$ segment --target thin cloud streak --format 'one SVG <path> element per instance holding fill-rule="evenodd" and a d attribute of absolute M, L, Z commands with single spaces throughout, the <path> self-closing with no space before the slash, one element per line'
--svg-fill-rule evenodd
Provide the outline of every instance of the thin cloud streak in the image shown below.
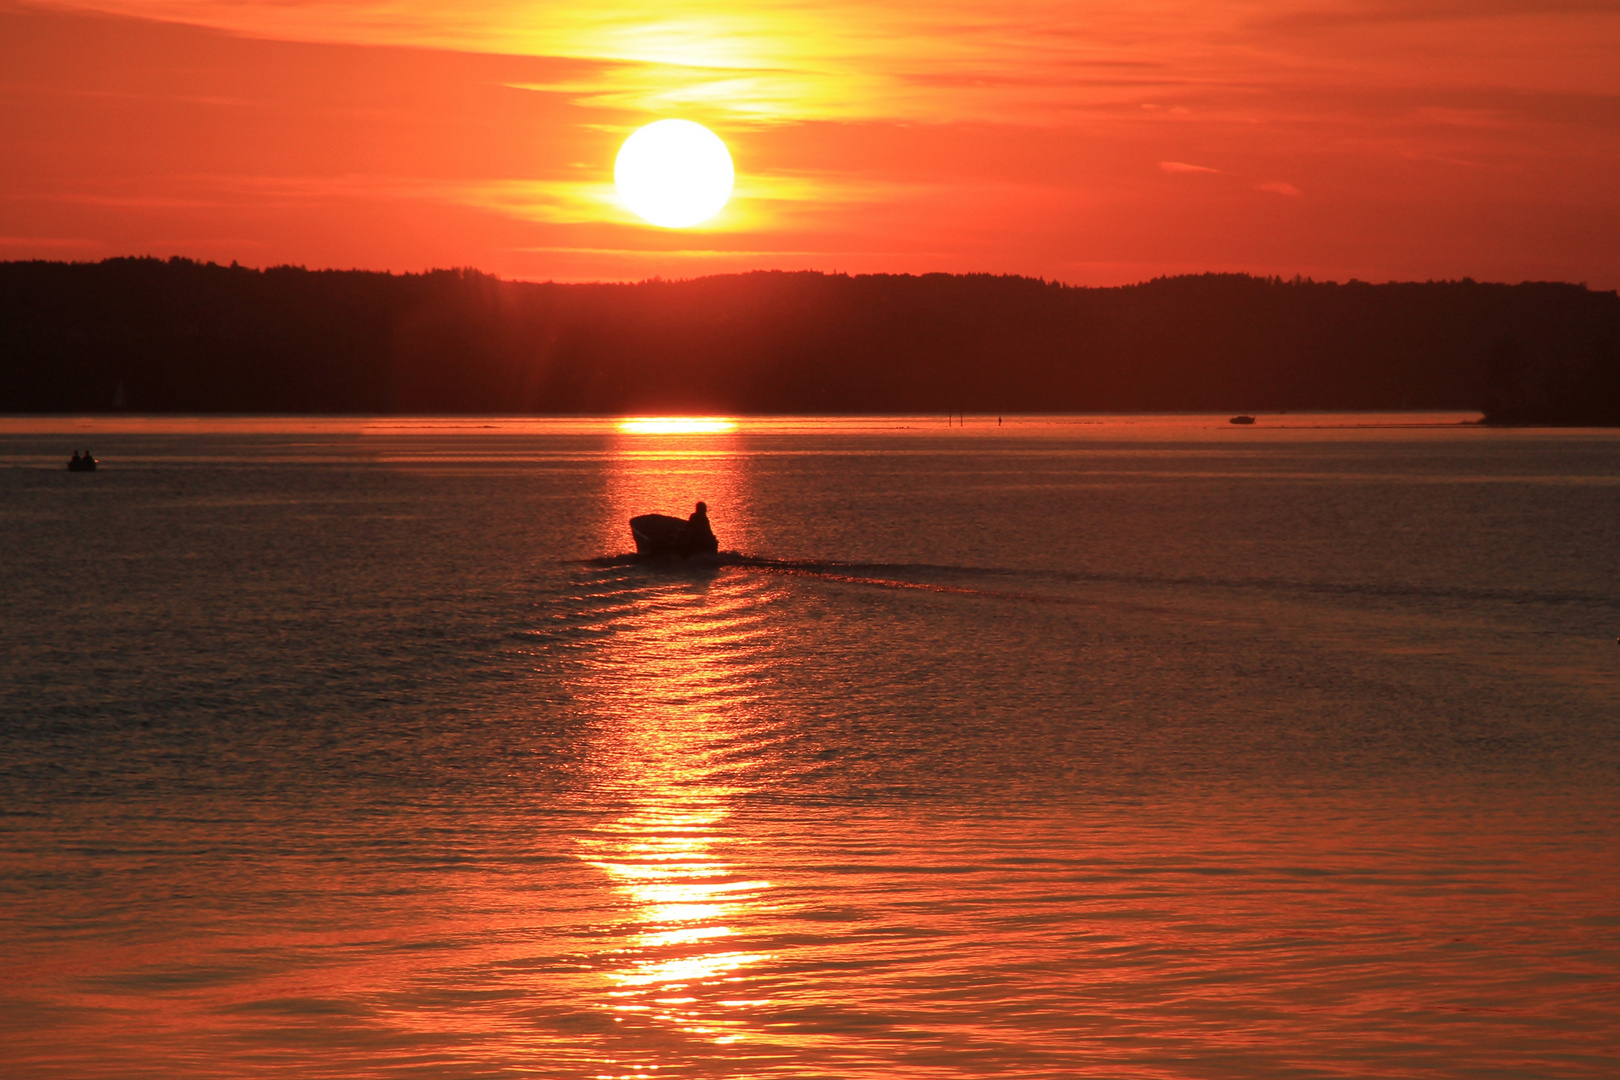
<path fill-rule="evenodd" d="M 1567 2 L 1552 7 L 1509 0 L 1472 4 L 1411 0 L 1328 6 L 1302 0 L 1267 7 L 1263 15 L 1247 2 L 1104 0 L 1078 8 L 1067 0 L 1026 0 L 1013 8 L 977 0 L 882 3 L 816 0 L 784 9 L 742 8 L 729 0 L 685 3 L 677 16 L 652 0 L 591 5 L 479 0 L 448 6 L 437 0 L 321 0 L 293 5 L 222 0 L 65 0 L 69 6 L 180 21 L 280 39 L 452 49 L 570 59 L 606 65 L 603 80 L 554 84 L 587 100 L 652 109 L 691 103 L 754 122 L 836 118 L 944 122 L 973 119 L 1013 122 L 1048 121 L 1149 85 L 1163 94 L 1253 94 L 1333 81 L 1341 66 L 1318 61 L 1348 47 L 1337 29 L 1345 20 L 1372 27 L 1426 23 L 1445 33 L 1448 46 L 1422 67 L 1381 65 L 1363 42 L 1349 43 L 1356 77 L 1346 85 L 1362 88 L 1469 85 L 1504 57 L 1503 18 L 1512 19 L 1518 34 L 1566 33 L 1570 21 L 1599 30 L 1537 59 L 1507 50 L 1547 79 L 1583 78 L 1616 85 L 1605 61 L 1620 33 L 1612 4 Z M 1566 59 L 1575 50 L 1584 58 L 1572 74 Z M 1121 75 L 1140 72 L 1141 84 Z"/>

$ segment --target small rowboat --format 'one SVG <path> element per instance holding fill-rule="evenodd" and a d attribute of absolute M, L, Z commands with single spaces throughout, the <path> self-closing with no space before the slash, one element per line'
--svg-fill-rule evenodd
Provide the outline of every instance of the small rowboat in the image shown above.
<path fill-rule="evenodd" d="M 648 514 L 630 518 L 630 526 L 638 555 L 646 557 L 665 556 L 678 556 L 684 559 L 696 554 L 718 552 L 718 540 L 711 531 L 696 529 L 685 519 L 659 514 Z"/>
<path fill-rule="evenodd" d="M 1250 425 L 1255 423 L 1255 417 L 1250 415 L 1241 415 L 1230 418 L 1229 424 Z"/>

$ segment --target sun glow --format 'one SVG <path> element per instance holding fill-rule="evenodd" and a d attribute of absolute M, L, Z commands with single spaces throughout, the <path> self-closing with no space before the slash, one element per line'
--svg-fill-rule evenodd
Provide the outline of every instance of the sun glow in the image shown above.
<path fill-rule="evenodd" d="M 736 179 L 730 153 L 720 138 L 704 126 L 687 120 L 667 119 L 650 124 L 634 132 L 621 147 L 615 163 L 615 182 L 623 202 L 637 215 L 652 224 L 667 228 L 683 228 L 697 225 L 718 213 L 729 200 Z"/>
<path fill-rule="evenodd" d="M 715 417 L 637 417 L 621 420 L 618 425 L 620 432 L 640 434 L 698 434 L 730 432 L 738 426 L 734 420 Z"/>

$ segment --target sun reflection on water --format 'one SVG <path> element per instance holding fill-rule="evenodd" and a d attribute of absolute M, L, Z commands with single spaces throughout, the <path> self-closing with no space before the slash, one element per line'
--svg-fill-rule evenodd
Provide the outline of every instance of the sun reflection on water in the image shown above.
<path fill-rule="evenodd" d="M 752 501 L 749 480 L 750 460 L 735 421 L 716 417 L 647 417 L 618 420 L 608 446 L 609 457 L 603 482 L 602 552 L 621 553 L 630 547 L 629 518 L 653 512 L 687 517 L 699 500 L 707 503 L 710 519 L 723 551 L 751 550 Z M 683 680 L 705 677 L 706 667 L 659 671 L 661 680 Z M 723 624 L 705 627 L 706 640 L 712 645 L 728 630 Z M 748 661 L 747 652 L 724 657 L 729 671 Z"/>
<path fill-rule="evenodd" d="M 720 417 L 634 417 L 621 420 L 617 426 L 621 432 L 636 434 L 709 434 L 733 431 L 738 427 L 736 420 Z"/>
<path fill-rule="evenodd" d="M 601 872 L 614 897 L 603 905 L 612 913 L 591 963 L 602 979 L 600 1005 L 636 1049 L 619 1042 L 608 1067 L 622 1071 L 634 1052 L 639 1068 L 670 1067 L 671 1036 L 693 1053 L 696 1043 L 723 1048 L 759 1035 L 754 1020 L 771 1002 L 760 986 L 760 969 L 775 958 L 760 925 L 772 884 L 748 867 L 749 840 L 736 827 L 737 799 L 749 790 L 769 754 L 772 727 L 760 685 L 774 583 L 691 568 L 636 567 L 606 569 L 587 585 L 612 612 L 583 669 L 578 692 L 598 724 L 590 794 L 600 815 L 578 841 L 578 858 Z M 657 462 L 626 452 L 614 484 L 613 513 L 658 507 L 617 505 L 625 498 L 674 502 L 669 490 L 700 482 L 705 490 L 736 497 L 738 484 L 722 454 L 702 477 L 671 477 Z"/>

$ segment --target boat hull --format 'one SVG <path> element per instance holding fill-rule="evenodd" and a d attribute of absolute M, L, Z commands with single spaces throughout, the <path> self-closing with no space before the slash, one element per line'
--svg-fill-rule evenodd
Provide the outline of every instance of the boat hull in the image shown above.
<path fill-rule="evenodd" d="M 710 533 L 703 533 L 693 529 L 686 520 L 659 514 L 649 514 L 630 518 L 630 526 L 638 555 L 646 557 L 673 556 L 688 558 L 695 554 L 714 553 L 718 551 L 718 540 Z"/>

